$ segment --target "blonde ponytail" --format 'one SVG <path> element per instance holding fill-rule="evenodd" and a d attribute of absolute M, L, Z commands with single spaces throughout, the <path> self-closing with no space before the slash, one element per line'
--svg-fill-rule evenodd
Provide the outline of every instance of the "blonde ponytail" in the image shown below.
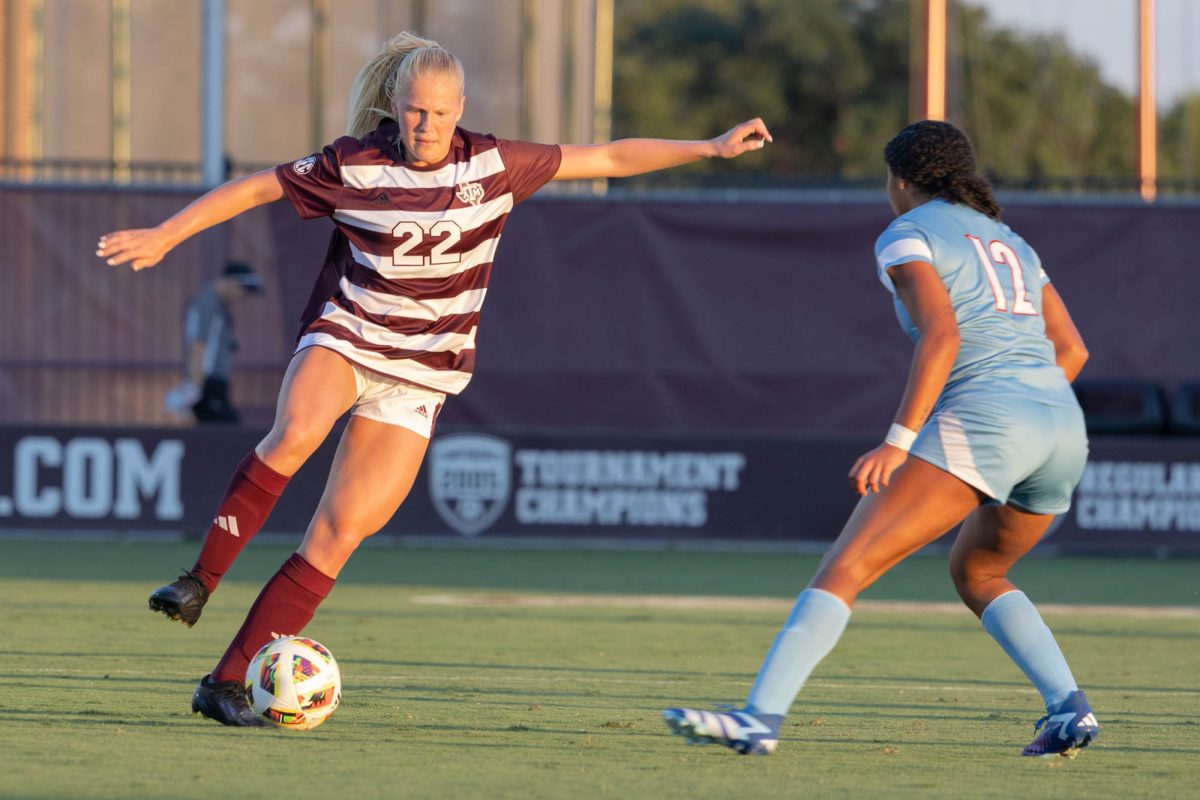
<path fill-rule="evenodd" d="M 385 42 L 378 54 L 360 70 L 351 87 L 347 134 L 359 139 L 373 130 L 385 119 L 395 119 L 395 99 L 406 91 L 415 77 L 428 71 L 448 72 L 454 74 L 461 84 L 465 84 L 465 73 L 459 59 L 434 41 L 423 38 L 410 31 L 405 31 Z"/>

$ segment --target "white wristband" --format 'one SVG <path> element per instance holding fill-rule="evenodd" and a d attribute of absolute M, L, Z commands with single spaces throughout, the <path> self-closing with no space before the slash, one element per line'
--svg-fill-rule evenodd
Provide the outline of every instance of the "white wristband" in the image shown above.
<path fill-rule="evenodd" d="M 910 450 L 917 437 L 917 432 L 894 422 L 890 427 L 885 439 L 885 443 L 895 447 L 905 452 Z"/>

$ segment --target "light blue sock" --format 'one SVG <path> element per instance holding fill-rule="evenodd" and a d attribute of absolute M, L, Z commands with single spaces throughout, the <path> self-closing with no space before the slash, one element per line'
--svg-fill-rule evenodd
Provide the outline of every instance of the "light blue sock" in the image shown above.
<path fill-rule="evenodd" d="M 850 618 L 850 608 L 837 596 L 824 590 L 810 588 L 801 592 L 784 627 L 776 637 L 765 659 L 747 699 L 746 709 L 752 713 L 785 715 L 813 669 L 834 647 L 842 634 Z"/>
<path fill-rule="evenodd" d="M 1069 667 L 1056 641 L 1035 607 L 1022 591 L 1014 590 L 1001 595 L 988 604 L 981 616 L 982 625 L 1017 665 L 1041 694 L 1048 711 L 1058 707 L 1077 686 Z"/>

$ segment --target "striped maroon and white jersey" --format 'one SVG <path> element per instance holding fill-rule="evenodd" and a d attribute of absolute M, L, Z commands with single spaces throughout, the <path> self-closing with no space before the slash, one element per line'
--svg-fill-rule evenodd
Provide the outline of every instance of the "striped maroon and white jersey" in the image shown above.
<path fill-rule="evenodd" d="M 306 311 L 296 351 L 315 344 L 330 348 L 368 369 L 448 394 L 458 394 L 469 381 L 474 367 L 476 330 L 501 232 L 511 210 L 552 178 L 562 160 L 559 146 L 500 139 L 457 128 L 448 157 L 441 163 L 420 168 L 405 163 L 397 145 L 398 125 L 390 119 L 362 139 L 340 138 L 315 155 L 276 167 L 276 175 L 301 218 L 331 216 L 337 228 L 322 273 Z"/>

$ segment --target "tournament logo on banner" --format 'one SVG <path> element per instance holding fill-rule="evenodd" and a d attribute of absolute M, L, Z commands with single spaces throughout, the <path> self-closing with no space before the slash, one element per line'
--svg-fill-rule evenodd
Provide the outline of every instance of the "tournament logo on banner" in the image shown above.
<path fill-rule="evenodd" d="M 447 525 L 464 536 L 475 536 L 494 524 L 507 507 L 512 487 L 512 447 L 506 440 L 494 436 L 478 434 L 451 434 L 437 438 L 431 443 L 429 453 L 429 487 L 431 499 L 438 514 Z"/>

